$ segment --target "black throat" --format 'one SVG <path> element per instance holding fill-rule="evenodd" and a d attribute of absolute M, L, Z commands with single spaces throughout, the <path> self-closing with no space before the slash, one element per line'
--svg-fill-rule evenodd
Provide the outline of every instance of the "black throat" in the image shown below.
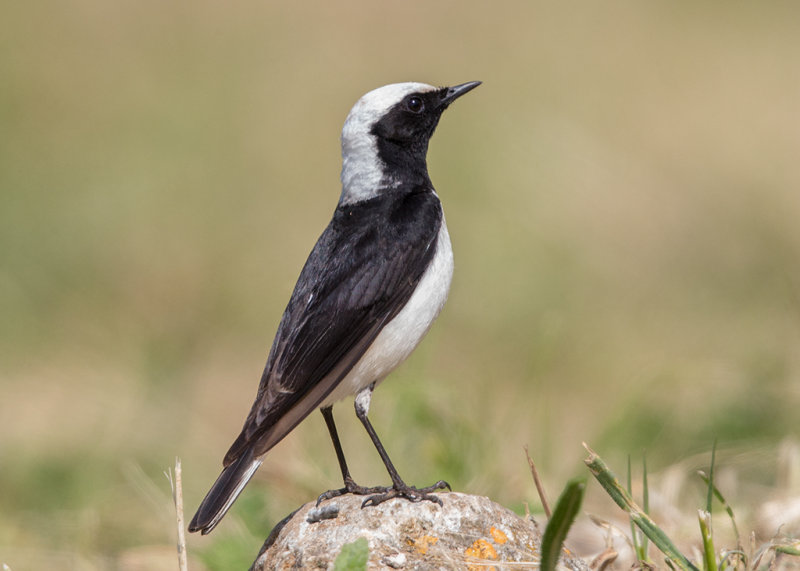
<path fill-rule="evenodd" d="M 428 141 L 411 146 L 388 139 L 377 137 L 377 146 L 378 156 L 384 167 L 383 183 L 388 186 L 427 187 L 432 186 L 428 173 L 426 157 L 428 145 Z"/>

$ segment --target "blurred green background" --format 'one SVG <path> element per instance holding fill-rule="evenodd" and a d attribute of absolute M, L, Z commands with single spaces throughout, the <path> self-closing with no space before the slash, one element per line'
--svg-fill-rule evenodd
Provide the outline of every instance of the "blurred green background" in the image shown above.
<path fill-rule="evenodd" d="M 547 3 L 409 2 L 107 2 L 80 0 L 73 2 L 5 2 L 0 9 L 0 558 L 13 568 L 134 569 L 174 565 L 172 507 L 164 471 L 182 457 L 187 519 L 217 475 L 223 455 L 249 409 L 274 331 L 302 264 L 333 211 L 339 192 L 339 130 L 350 107 L 361 94 L 383 84 L 409 80 L 448 85 L 478 79 L 485 84 L 448 110 L 430 147 L 430 173 L 443 201 L 456 255 L 456 273 L 448 305 L 419 351 L 375 394 L 371 417 L 404 478 L 421 486 L 443 477 L 459 491 L 482 494 L 511 507 L 538 506 L 522 449 L 527 443 L 553 496 L 582 466 L 584 440 L 616 462 L 645 449 L 654 471 L 707 452 L 716 436 L 722 453 L 766 487 L 773 481 L 773 453 L 782 438 L 797 436 L 800 398 L 800 10 L 794 2 Z M 214 535 L 188 538 L 194 568 L 226 569 L 249 564 L 272 525 L 296 507 L 341 482 L 321 416 L 314 414 L 276 449 Z M 370 486 L 388 480 L 348 401 L 335 409 L 355 479 Z"/>

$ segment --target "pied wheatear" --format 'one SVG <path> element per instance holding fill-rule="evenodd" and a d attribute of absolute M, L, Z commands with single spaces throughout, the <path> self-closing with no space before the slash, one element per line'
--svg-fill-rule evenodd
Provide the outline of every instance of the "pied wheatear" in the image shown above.
<path fill-rule="evenodd" d="M 392 497 L 442 502 L 432 491 L 450 487 L 444 480 L 422 489 L 407 485 L 398 474 L 367 417 L 373 388 L 410 355 L 429 329 L 446 301 L 453 272 L 453 254 L 441 204 L 429 177 L 426 160 L 428 145 L 443 112 L 451 103 L 481 83 L 476 81 L 442 89 L 422 83 L 401 83 L 384 86 L 362 96 L 349 113 L 342 132 L 342 191 L 334 215 L 307 259 L 279 325 L 252 408 L 239 435 L 223 459 L 224 469 L 194 515 L 188 530 L 208 533 L 217 525 L 263 461 L 264 455 L 315 409 L 320 408 L 330 432 L 344 480 L 344 487 L 321 494 L 320 501 L 346 493 L 369 495 L 362 505 L 376 505 Z M 351 478 L 332 416 L 332 404 L 354 393 L 356 413 L 382 458 L 392 480 L 392 486 L 360 487 Z"/>

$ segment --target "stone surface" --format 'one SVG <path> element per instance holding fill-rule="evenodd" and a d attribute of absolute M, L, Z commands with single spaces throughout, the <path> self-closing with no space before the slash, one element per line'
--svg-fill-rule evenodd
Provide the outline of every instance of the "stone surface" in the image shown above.
<path fill-rule="evenodd" d="M 541 532 L 531 520 L 520 516 L 484 497 L 449 492 L 437 494 L 444 506 L 425 501 L 416 504 L 403 499 L 393 499 L 373 507 L 361 508 L 362 497 L 347 495 L 324 502 L 317 509 L 312 502 L 301 507 L 276 526 L 265 543 L 251 569 L 256 571 L 278 569 L 330 569 L 343 546 L 362 537 L 366 538 L 369 546 L 368 569 L 468 569 L 481 570 L 510 568 L 515 570 L 538 568 Z M 589 569 L 584 562 L 565 553 L 561 562 L 564 569 L 581 570 Z"/>

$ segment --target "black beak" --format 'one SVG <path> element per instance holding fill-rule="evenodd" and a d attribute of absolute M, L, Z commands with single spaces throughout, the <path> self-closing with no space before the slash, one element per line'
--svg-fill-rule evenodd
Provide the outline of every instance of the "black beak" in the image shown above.
<path fill-rule="evenodd" d="M 440 103 L 440 104 L 444 109 L 455 100 L 478 86 L 483 82 L 480 81 L 473 81 L 450 87 L 445 89 L 445 93 Z"/>

